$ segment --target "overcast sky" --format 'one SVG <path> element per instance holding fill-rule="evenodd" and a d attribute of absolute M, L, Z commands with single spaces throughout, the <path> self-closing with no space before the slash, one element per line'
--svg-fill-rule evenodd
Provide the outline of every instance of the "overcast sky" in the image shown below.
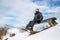
<path fill-rule="evenodd" d="M 0 0 L 0 25 L 6 24 L 14 26 L 22 26 L 28 24 L 29 21 L 32 20 L 33 20 L 36 7 L 37 8 L 39 8 L 44 17 L 44 19 L 46 19 L 52 17 L 58 17 L 56 18 L 60 19 L 60 0 Z"/>

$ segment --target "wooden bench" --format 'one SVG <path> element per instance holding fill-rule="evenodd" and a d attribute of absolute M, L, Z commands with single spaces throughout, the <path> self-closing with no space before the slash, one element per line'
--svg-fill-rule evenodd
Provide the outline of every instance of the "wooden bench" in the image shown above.
<path fill-rule="evenodd" d="M 46 19 L 41 21 L 40 23 L 42 23 L 47 22 L 50 26 L 51 27 L 56 25 L 57 23 L 58 22 L 54 21 L 58 19 L 55 17 L 51 17 L 53 18 Z M 31 31 L 33 31 L 33 27 L 36 23 L 37 24 L 39 23 L 35 22 L 33 20 L 31 21 L 27 24 L 26 28 L 30 28 Z"/>
<path fill-rule="evenodd" d="M 33 31 L 33 29 L 32 29 L 32 31 L 30 32 L 30 35 L 36 34 L 35 33 L 42 32 L 44 30 L 48 29 L 49 28 L 54 26 L 57 25 L 57 22 L 55 20 L 57 20 L 57 18 L 53 17 L 48 19 L 42 20 L 41 23 L 47 22 L 50 25 L 50 27 L 45 28 L 39 31 Z M 32 21 L 30 23 L 33 23 Z M 35 23 L 34 25 L 38 23 Z M 33 27 L 32 28 L 33 28 Z"/>

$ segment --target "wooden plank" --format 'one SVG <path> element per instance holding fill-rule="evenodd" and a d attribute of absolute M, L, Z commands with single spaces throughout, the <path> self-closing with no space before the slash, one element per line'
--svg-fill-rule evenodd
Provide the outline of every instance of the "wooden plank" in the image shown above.
<path fill-rule="evenodd" d="M 57 20 L 57 18 L 55 17 L 51 17 L 53 18 L 46 19 L 41 21 L 41 23 L 50 21 L 51 20 Z"/>

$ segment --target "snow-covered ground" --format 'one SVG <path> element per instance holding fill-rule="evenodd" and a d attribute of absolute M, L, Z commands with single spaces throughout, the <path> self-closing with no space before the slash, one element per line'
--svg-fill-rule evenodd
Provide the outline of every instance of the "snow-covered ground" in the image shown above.
<path fill-rule="evenodd" d="M 8 39 L 9 40 L 60 40 L 60 21 L 58 20 L 57 22 L 59 23 L 54 27 L 48 29 L 36 34 L 29 36 L 29 33 L 27 32 L 21 32 L 23 33 L 19 32 L 19 30 L 17 28 L 9 29 L 7 35 L 5 37 L 4 35 L 2 39 L 5 40 L 7 37 Z M 12 37 L 10 37 L 10 35 L 11 33 L 15 33 L 16 35 Z"/>

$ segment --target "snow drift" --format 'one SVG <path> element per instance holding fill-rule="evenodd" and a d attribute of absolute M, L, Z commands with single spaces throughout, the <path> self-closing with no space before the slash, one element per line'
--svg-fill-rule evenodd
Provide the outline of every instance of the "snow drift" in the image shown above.
<path fill-rule="evenodd" d="M 59 23 L 55 26 L 41 32 L 33 35 L 29 36 L 29 32 L 19 32 L 19 29 L 15 28 L 11 29 L 9 29 L 7 35 L 3 36 L 2 39 L 5 40 L 5 39 L 12 40 L 60 40 L 60 21 L 58 20 L 57 22 Z M 15 36 L 11 37 L 10 38 L 10 34 L 13 34 L 11 33 L 15 33 Z"/>

